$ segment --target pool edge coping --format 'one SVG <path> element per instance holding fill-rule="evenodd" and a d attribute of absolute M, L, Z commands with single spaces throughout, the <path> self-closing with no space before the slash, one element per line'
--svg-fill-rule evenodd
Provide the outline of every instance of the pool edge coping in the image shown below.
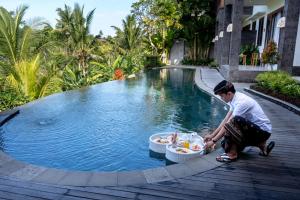
<path fill-rule="evenodd" d="M 216 161 L 215 158 L 220 152 L 220 148 L 210 153 L 188 161 L 184 163 L 142 170 L 138 170 L 122 172 L 99 172 L 71 171 L 60 169 L 50 168 L 29 164 L 15 159 L 4 152 L 0 150 L 0 175 L 15 179 L 27 181 L 32 181 L 44 184 L 53 184 L 63 186 L 118 186 L 154 183 L 165 181 L 170 181 L 204 172 L 215 168 L 224 164 Z M 204 84 L 201 78 L 201 73 L 200 68 L 193 68 L 195 71 L 194 80 L 198 88 L 211 96 L 216 97 L 211 91 L 211 89 Z"/>

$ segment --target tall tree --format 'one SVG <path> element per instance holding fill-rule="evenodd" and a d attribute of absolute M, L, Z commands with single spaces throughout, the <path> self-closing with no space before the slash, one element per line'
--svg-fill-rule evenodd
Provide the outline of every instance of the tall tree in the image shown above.
<path fill-rule="evenodd" d="M 211 42 L 214 36 L 215 22 L 215 5 L 216 1 L 212 0 L 188 0 L 190 1 L 181 0 L 179 2 L 182 15 L 180 22 L 183 26 L 183 29 L 179 32 L 180 37 L 185 38 L 190 48 L 189 57 L 195 60 L 200 59 L 204 59 L 208 57 L 209 49 L 212 43 Z"/>
<path fill-rule="evenodd" d="M 117 35 L 116 39 L 119 40 L 119 44 L 123 49 L 131 51 L 138 47 L 142 40 L 142 30 L 140 25 L 136 23 L 135 17 L 132 15 L 127 15 L 125 21 L 123 18 L 122 23 L 122 29 L 118 28 L 119 27 L 112 26 L 116 31 L 116 35 Z"/>
<path fill-rule="evenodd" d="M 57 10 L 59 17 L 58 22 L 56 27 L 60 29 L 62 36 L 63 34 L 63 39 L 67 42 L 68 46 L 67 52 L 71 54 L 75 58 L 77 59 L 79 70 L 82 71 L 82 76 L 86 78 L 88 71 L 88 62 L 90 58 L 93 48 L 94 37 L 90 35 L 89 31 L 90 27 L 93 17 L 95 9 L 91 10 L 84 18 L 84 6 L 80 7 L 76 2 L 73 11 L 69 6 L 65 5 L 65 9 L 58 8 Z"/>
<path fill-rule="evenodd" d="M 21 6 L 15 11 L 15 15 L 12 16 L 10 12 L 9 12 L 4 8 L 0 6 L 0 44 L 1 48 L 0 49 L 0 53 L 2 65 L 5 64 L 10 65 L 14 65 L 23 58 L 25 58 L 28 56 L 30 40 L 31 33 L 31 29 L 24 25 L 23 19 L 25 12 L 28 8 L 27 6 Z"/>
<path fill-rule="evenodd" d="M 142 57 L 142 44 L 143 34 L 142 30 L 141 25 L 136 22 L 135 16 L 131 15 L 127 15 L 126 18 L 122 20 L 122 28 L 120 28 L 113 26 L 113 27 L 116 31 L 116 36 L 112 42 L 116 45 L 119 50 L 122 57 L 121 59 L 119 55 L 114 63 L 118 63 L 123 66 L 123 70 L 124 69 L 126 73 L 131 73 L 135 72 L 139 69 L 140 69 L 142 65 L 141 61 L 142 61 L 141 55 Z"/>
<path fill-rule="evenodd" d="M 181 28 L 181 24 L 178 22 L 181 17 L 181 13 L 179 9 L 179 5 L 176 0 L 140 0 L 132 5 L 132 12 L 142 23 L 146 33 L 148 41 L 151 46 L 152 50 L 152 54 L 163 54 L 163 53 L 167 54 L 172 46 L 176 31 Z"/>
<path fill-rule="evenodd" d="M 24 95 L 32 100 L 60 90 L 59 83 L 54 81 L 56 74 L 46 68 L 42 69 L 40 63 L 40 58 L 39 54 L 35 54 L 35 46 L 33 46 L 34 42 L 31 42 L 34 30 L 26 24 L 23 20 L 24 15 L 27 8 L 26 6 L 20 6 L 13 14 L 0 6 L 0 46 L 1 44 L 0 53 L 0 76 L 5 80 L 5 84 L 10 88 L 12 88 L 20 95 Z M 59 85 L 54 86 L 57 83 Z"/>

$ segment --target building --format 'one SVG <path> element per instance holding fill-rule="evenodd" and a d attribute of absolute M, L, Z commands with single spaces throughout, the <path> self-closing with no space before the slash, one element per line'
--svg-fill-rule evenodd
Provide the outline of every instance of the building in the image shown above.
<path fill-rule="evenodd" d="M 271 70 L 270 66 L 262 66 L 260 63 L 261 54 L 270 40 L 272 40 L 278 44 L 278 51 L 280 55 L 280 59 L 273 69 L 278 70 L 283 70 L 293 75 L 300 75 L 300 22 L 299 18 L 300 4 L 300 0 L 218 0 L 217 14 L 216 33 L 214 41 L 214 57 L 220 66 L 220 71 L 225 78 L 232 81 L 252 82 L 259 73 Z M 241 47 L 251 44 L 258 47 L 259 53 L 251 55 L 251 58 L 241 55 Z M 246 61 L 252 60 L 250 66 Z"/>

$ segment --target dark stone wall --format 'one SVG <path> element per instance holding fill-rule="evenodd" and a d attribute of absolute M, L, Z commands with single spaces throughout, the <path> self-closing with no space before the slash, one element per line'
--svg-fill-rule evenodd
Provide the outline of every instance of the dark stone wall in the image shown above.
<path fill-rule="evenodd" d="M 231 23 L 232 7 L 232 5 L 227 5 L 225 6 L 224 15 L 224 37 L 222 39 L 223 43 L 222 47 L 221 64 L 224 65 L 228 65 L 229 63 L 229 58 L 230 46 L 231 33 L 226 31 L 227 30 L 227 26 Z"/>
<path fill-rule="evenodd" d="M 239 56 L 241 40 L 242 23 L 243 15 L 243 11 L 244 1 L 242 0 L 233 0 L 232 9 L 232 14 L 231 18 L 232 24 L 232 30 L 231 35 L 230 42 L 229 61 L 229 76 L 228 80 L 231 81 L 236 81 L 238 77 Z"/>
<path fill-rule="evenodd" d="M 286 18 L 286 23 L 285 27 L 281 29 L 279 42 L 278 49 L 281 56 L 281 58 L 278 63 L 278 69 L 286 71 L 291 74 L 292 74 L 293 70 L 293 64 L 294 56 L 296 41 L 298 25 L 299 18 L 300 4 L 300 0 L 285 0 L 284 14 L 283 14 Z"/>

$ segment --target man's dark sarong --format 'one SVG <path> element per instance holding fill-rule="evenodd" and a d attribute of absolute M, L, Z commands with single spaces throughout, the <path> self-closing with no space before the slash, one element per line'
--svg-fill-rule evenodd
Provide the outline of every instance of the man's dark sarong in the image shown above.
<path fill-rule="evenodd" d="M 229 121 L 231 122 L 226 123 L 224 127 L 226 131 L 225 132 L 224 139 L 221 144 L 227 154 L 230 150 L 233 143 L 237 145 L 237 151 L 239 152 L 243 150 L 246 146 L 256 146 L 267 140 L 270 136 L 271 134 L 268 132 L 263 130 L 258 126 L 255 124 L 244 118 L 239 116 L 236 116 Z"/>

